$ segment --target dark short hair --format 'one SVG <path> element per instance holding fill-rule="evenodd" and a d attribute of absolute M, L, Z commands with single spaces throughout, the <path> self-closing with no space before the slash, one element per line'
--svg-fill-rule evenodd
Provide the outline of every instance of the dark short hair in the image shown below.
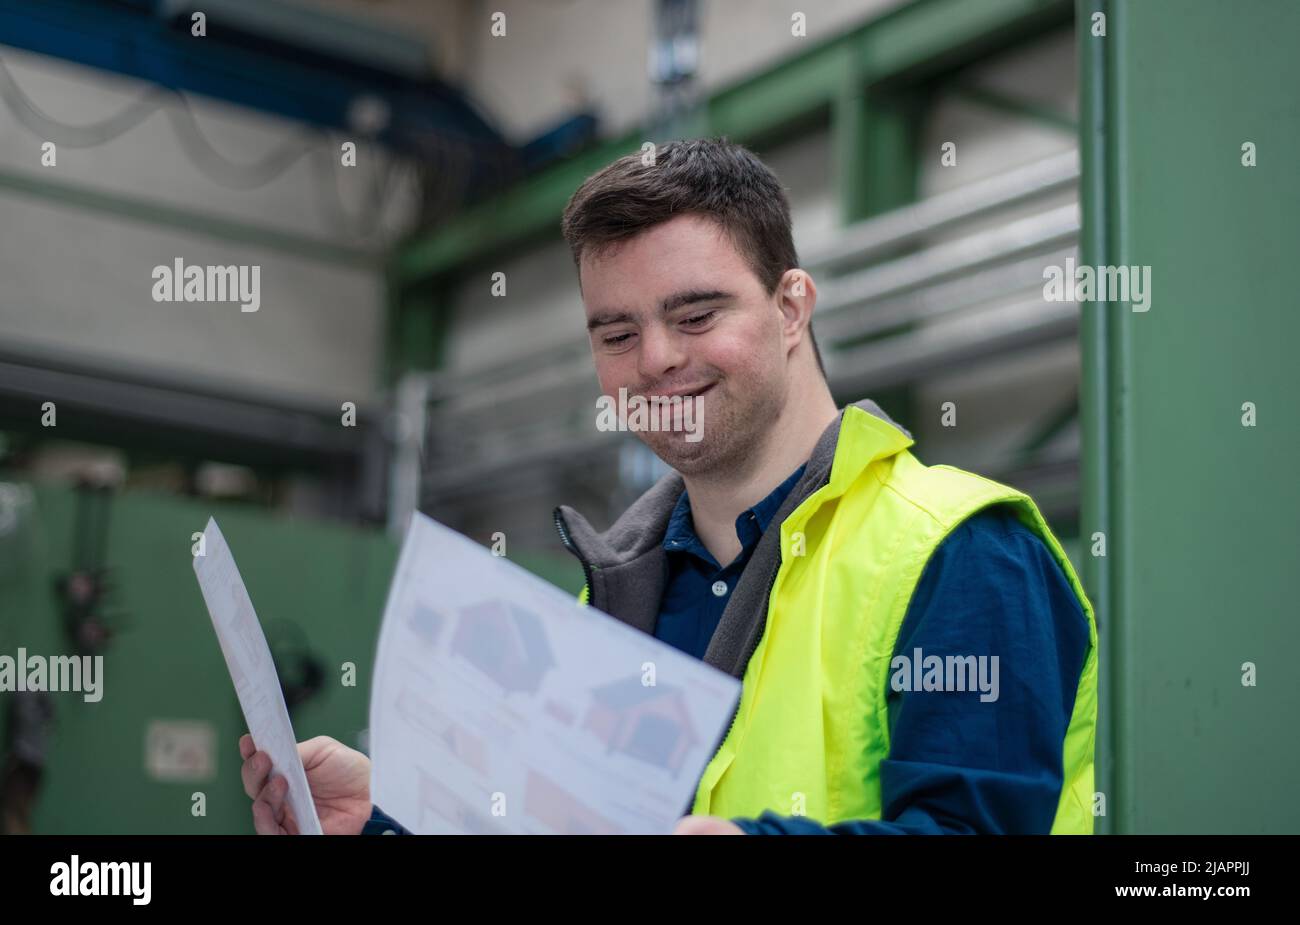
<path fill-rule="evenodd" d="M 646 165 L 640 152 L 623 156 L 587 179 L 572 196 L 563 213 L 561 229 L 578 268 L 584 253 L 600 254 L 656 225 L 687 213 L 711 218 L 722 227 L 770 296 L 784 273 L 800 265 L 793 241 L 788 198 L 774 173 L 750 149 L 722 138 L 672 141 L 656 149 L 652 164 Z M 810 324 L 809 335 L 819 368 L 825 370 Z"/>

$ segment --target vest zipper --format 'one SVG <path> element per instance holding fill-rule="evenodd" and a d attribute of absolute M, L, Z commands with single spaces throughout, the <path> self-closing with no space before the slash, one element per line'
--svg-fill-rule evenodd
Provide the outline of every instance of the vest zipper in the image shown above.
<path fill-rule="evenodd" d="M 741 677 L 742 685 L 742 691 L 736 702 L 725 734 L 721 737 L 713 750 L 709 760 L 705 765 L 705 771 L 720 751 L 721 747 L 727 740 L 734 729 L 743 695 L 743 677 L 747 669 L 749 662 L 766 632 L 768 616 L 768 602 L 782 563 L 778 549 L 778 562 L 769 582 L 765 598 L 763 622 L 762 630 L 755 638 L 744 657 Z M 682 815 L 690 815 L 694 807 L 696 797 L 693 793 Z M 698 793 L 699 781 L 696 782 L 696 790 Z"/>
<path fill-rule="evenodd" d="M 762 631 L 755 638 L 745 654 L 741 676 L 742 692 L 736 703 L 726 732 L 714 750 L 706 769 L 720 751 L 721 747 L 730 736 L 734 728 L 743 696 L 743 678 L 748 668 L 748 664 L 766 632 L 769 616 L 771 594 L 783 562 L 780 546 L 778 542 L 778 554 L 776 566 L 769 581 L 764 598 L 764 609 Z M 818 491 L 830 482 L 828 478 L 814 491 Z M 694 805 L 693 797 L 687 809 L 688 814 Z M 781 523 L 776 523 L 776 529 L 780 531 Z"/>
<path fill-rule="evenodd" d="M 591 570 L 589 564 L 572 541 L 562 515 L 561 509 L 557 506 L 553 511 L 554 522 L 564 547 L 575 556 L 581 564 L 588 593 L 588 601 L 590 604 L 594 588 L 591 581 Z"/>
<path fill-rule="evenodd" d="M 764 610 L 762 630 L 757 634 L 745 655 L 742 663 L 743 667 L 740 679 L 743 687 L 743 677 L 747 670 L 749 662 L 766 632 L 771 594 L 782 564 L 782 560 L 778 549 L 778 560 L 769 582 L 764 599 Z M 727 732 L 719 742 L 718 748 L 713 752 L 715 758 L 722 745 L 731 734 L 738 716 L 740 704 L 742 698 L 738 696 L 727 731 Z"/>

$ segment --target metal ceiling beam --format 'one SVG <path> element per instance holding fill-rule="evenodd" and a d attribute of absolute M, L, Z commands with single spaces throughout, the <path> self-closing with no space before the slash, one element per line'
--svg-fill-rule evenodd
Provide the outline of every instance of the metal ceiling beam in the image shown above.
<path fill-rule="evenodd" d="M 54 402 L 58 428 L 43 432 L 50 436 L 127 446 L 137 445 L 232 462 L 281 465 L 297 468 L 330 468 L 357 465 L 369 451 L 367 443 L 378 438 L 376 409 L 358 408 L 358 427 L 342 427 L 337 406 L 314 405 L 288 397 L 272 398 L 261 392 L 241 394 L 219 385 L 109 368 L 102 364 L 43 351 L 5 349 L 0 352 L 0 421 L 16 429 L 41 432 L 42 404 Z"/>
<path fill-rule="evenodd" d="M 890 81 L 920 81 L 1051 28 L 1070 23 L 1071 0 L 918 0 L 822 43 L 767 70 L 713 94 L 704 105 L 703 134 L 724 134 L 736 141 L 753 144 L 794 123 L 817 117 L 829 118 L 833 105 L 845 92 L 845 74 L 859 74 L 863 89 Z M 464 264 L 544 236 L 555 236 L 564 205 L 583 180 L 618 157 L 639 150 L 646 130 L 638 128 L 470 208 L 434 230 L 415 235 L 394 257 L 394 279 L 402 285 L 446 273 Z"/>
<path fill-rule="evenodd" d="M 375 138 L 398 151 L 427 155 L 433 137 L 454 138 L 482 152 L 509 154 L 513 149 L 457 89 L 430 74 L 416 77 L 393 70 L 381 60 L 359 63 L 355 47 L 346 56 L 303 43 L 292 44 L 282 35 L 268 36 L 248 31 L 255 20 L 229 15 L 238 5 L 225 0 L 207 12 L 207 35 L 192 36 L 189 6 L 143 0 L 126 3 L 103 3 L 86 0 L 0 0 L 0 36 L 5 44 L 142 79 L 167 89 L 195 93 L 311 124 L 349 130 L 358 101 L 379 101 L 387 110 L 387 124 L 379 128 Z"/>
<path fill-rule="evenodd" d="M 846 265 L 859 266 L 900 251 L 957 222 L 974 219 L 1044 196 L 1073 189 L 1079 178 L 1078 156 L 1071 150 L 977 181 L 897 209 L 870 221 L 864 221 L 841 230 L 824 246 L 806 253 L 804 262 L 808 269 L 815 271 L 837 270 Z"/>

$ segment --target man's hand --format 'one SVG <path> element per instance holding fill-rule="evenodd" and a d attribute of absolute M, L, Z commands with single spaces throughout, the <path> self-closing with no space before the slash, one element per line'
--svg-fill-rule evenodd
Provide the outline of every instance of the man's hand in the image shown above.
<path fill-rule="evenodd" d="M 712 816 L 691 815 L 682 818 L 676 826 L 672 834 L 677 835 L 744 835 L 744 831 L 728 820 Z"/>
<path fill-rule="evenodd" d="M 320 736 L 297 745 L 320 823 L 325 834 L 359 834 L 372 814 L 369 791 L 370 761 L 365 755 L 329 737 Z M 301 834 L 286 799 L 288 788 L 287 780 L 279 774 L 268 781 L 272 764 L 269 754 L 256 750 L 250 735 L 245 734 L 238 740 L 242 762 L 241 776 L 246 794 L 253 799 L 252 810 L 255 829 L 258 834 Z"/>

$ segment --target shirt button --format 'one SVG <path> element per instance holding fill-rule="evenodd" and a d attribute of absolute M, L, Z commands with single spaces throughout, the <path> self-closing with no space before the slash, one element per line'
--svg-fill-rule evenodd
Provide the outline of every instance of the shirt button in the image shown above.
<path fill-rule="evenodd" d="M 712 584 L 712 591 L 715 596 L 722 597 L 727 593 L 728 587 L 726 583 L 720 580 Z"/>

